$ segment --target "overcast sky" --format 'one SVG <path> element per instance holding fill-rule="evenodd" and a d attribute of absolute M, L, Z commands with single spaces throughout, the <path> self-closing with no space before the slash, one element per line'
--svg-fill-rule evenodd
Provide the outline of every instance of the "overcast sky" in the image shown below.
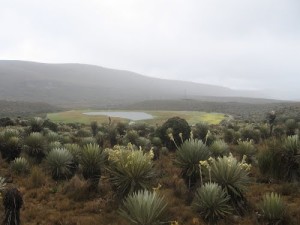
<path fill-rule="evenodd" d="M 253 89 L 268 91 L 278 98 L 300 99 L 300 0 L 294 0 L 1 0 L 0 15 L 0 59 L 10 59 L 57 63 L 82 63 L 93 64 L 105 67 L 129 70 L 149 76 L 171 79 L 183 80 L 220 85 L 236 89 Z"/>

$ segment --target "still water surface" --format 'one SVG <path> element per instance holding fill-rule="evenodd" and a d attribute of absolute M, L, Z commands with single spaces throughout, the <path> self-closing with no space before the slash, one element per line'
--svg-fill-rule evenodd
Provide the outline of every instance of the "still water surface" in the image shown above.
<path fill-rule="evenodd" d="M 82 114 L 92 116 L 100 115 L 103 115 L 112 117 L 116 117 L 128 119 L 133 121 L 142 120 L 153 119 L 153 116 L 150 114 L 143 112 L 133 112 L 115 111 L 105 111 L 101 112 L 87 112 Z"/>

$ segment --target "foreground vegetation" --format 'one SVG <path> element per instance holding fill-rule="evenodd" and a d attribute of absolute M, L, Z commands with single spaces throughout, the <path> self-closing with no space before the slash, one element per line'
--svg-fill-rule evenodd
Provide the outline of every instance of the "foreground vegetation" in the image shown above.
<path fill-rule="evenodd" d="M 21 224 L 64 224 L 68 225 L 131 224 L 147 225 L 162 224 L 192 224 L 196 225 L 209 224 L 269 224 L 298 225 L 300 220 L 300 195 L 299 191 L 300 171 L 300 155 L 299 123 L 298 118 L 277 119 L 275 114 L 269 114 L 265 120 L 257 123 L 233 120 L 225 120 L 219 124 L 210 124 L 177 117 L 166 119 L 159 124 L 141 122 L 131 123 L 106 119 L 101 123 L 93 120 L 90 124 L 74 123 L 55 123 L 48 119 L 34 118 L 28 120 L 12 119 L 0 128 L 0 191 L 4 204 L 0 206 L 0 220 L 9 221 L 8 215 L 20 216 Z M 11 199 L 18 200 L 18 204 L 11 207 Z"/>

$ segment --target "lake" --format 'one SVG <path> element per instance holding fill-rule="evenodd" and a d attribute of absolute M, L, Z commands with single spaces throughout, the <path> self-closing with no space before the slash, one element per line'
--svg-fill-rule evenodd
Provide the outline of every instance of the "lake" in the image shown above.
<path fill-rule="evenodd" d="M 105 116 L 116 117 L 128 119 L 134 121 L 140 120 L 144 120 L 153 119 L 153 116 L 150 114 L 143 112 L 134 112 L 116 111 L 104 111 L 100 112 L 89 112 L 83 113 L 84 115 L 93 116 L 103 115 Z"/>

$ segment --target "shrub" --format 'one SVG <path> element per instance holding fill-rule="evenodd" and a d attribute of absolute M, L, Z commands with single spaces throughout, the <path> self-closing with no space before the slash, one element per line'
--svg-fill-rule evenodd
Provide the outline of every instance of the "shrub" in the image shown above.
<path fill-rule="evenodd" d="M 175 146 L 173 141 L 171 141 L 168 135 L 168 130 L 172 133 L 175 140 L 175 143 L 182 143 L 182 141 L 183 140 L 184 141 L 189 138 L 191 130 L 190 126 L 189 125 L 186 120 L 179 117 L 174 117 L 169 119 L 157 130 L 158 134 L 158 135 L 161 139 L 163 143 L 168 149 L 172 150 L 176 149 L 176 146 Z M 182 140 L 181 139 L 179 135 L 181 132 L 182 134 Z"/>
<path fill-rule="evenodd" d="M 157 147 L 162 147 L 162 142 L 160 138 L 158 137 L 153 137 L 151 142 L 152 144 L 153 145 Z"/>
<path fill-rule="evenodd" d="M 45 184 L 45 175 L 42 170 L 38 167 L 36 167 L 36 166 L 32 168 L 31 173 L 29 180 L 28 185 L 30 188 L 36 188 L 40 187 Z"/>
<path fill-rule="evenodd" d="M 87 137 L 91 137 L 92 135 L 92 134 L 89 130 L 83 129 L 82 128 L 78 130 L 76 134 L 77 137 L 81 137 L 82 138 Z"/>
<path fill-rule="evenodd" d="M 95 138 L 91 137 L 85 137 L 81 139 L 80 144 L 82 146 L 84 146 L 90 144 L 96 144 L 97 143 Z"/>
<path fill-rule="evenodd" d="M 268 174 L 273 177 L 277 179 L 281 179 L 287 181 L 300 181 L 300 170 L 299 147 L 299 141 L 297 136 L 290 136 L 282 140 L 278 140 L 274 139 L 268 142 L 265 150 L 259 156 L 259 161 L 260 169 L 263 174 Z"/>
<path fill-rule="evenodd" d="M 113 149 L 106 149 L 109 155 L 108 159 L 109 163 L 108 169 L 111 175 L 111 181 L 117 191 L 119 195 L 124 196 L 139 190 L 149 188 L 152 181 L 155 176 L 152 160 L 153 155 L 150 153 L 145 153 L 141 150 L 134 150 L 130 145 L 127 147 L 117 146 Z"/>
<path fill-rule="evenodd" d="M 31 132 L 41 132 L 43 128 L 43 126 L 44 120 L 42 118 L 38 117 L 35 117 L 31 119 L 30 122 L 30 128 Z"/>
<path fill-rule="evenodd" d="M 298 135 L 292 135 L 294 136 L 289 136 L 284 140 L 283 145 L 283 149 L 287 151 L 288 152 L 289 152 L 294 155 L 300 154 L 300 143 Z"/>
<path fill-rule="evenodd" d="M 264 195 L 262 201 L 259 206 L 260 209 L 262 214 L 263 219 L 269 223 L 267 224 L 275 225 L 284 224 L 284 220 L 286 215 L 285 205 L 281 198 L 281 196 L 276 193 L 271 192 L 273 193 L 268 193 Z"/>
<path fill-rule="evenodd" d="M 202 142 L 205 142 L 206 136 L 209 130 L 209 127 L 207 123 L 201 122 L 196 124 L 194 129 L 193 130 L 194 138 L 196 138 L 200 140 L 202 140 Z"/>
<path fill-rule="evenodd" d="M 93 186 L 97 185 L 100 179 L 101 175 L 101 168 L 103 165 L 105 160 L 105 156 L 104 152 L 100 149 L 98 145 L 94 144 L 89 144 L 84 146 L 81 152 L 79 161 L 81 166 L 82 166 L 82 173 L 84 178 L 91 181 Z"/>
<path fill-rule="evenodd" d="M 161 198 L 156 192 L 150 192 L 146 190 L 141 190 L 126 197 L 120 209 L 120 214 L 125 218 L 132 224 L 145 225 L 152 225 L 161 224 L 165 218 L 167 204 L 162 196 Z"/>
<path fill-rule="evenodd" d="M 295 135 L 295 131 L 298 126 L 297 122 L 293 119 L 288 119 L 288 121 L 287 119 L 285 123 L 286 129 L 286 133 L 288 136 L 293 135 Z"/>
<path fill-rule="evenodd" d="M 269 175 L 270 174 L 270 170 L 272 166 L 273 162 L 273 158 L 274 158 L 272 151 L 271 151 L 267 148 L 263 148 L 259 151 L 258 158 L 258 166 L 261 173 L 261 174 L 265 175 Z M 274 170 L 273 172 L 275 172 Z"/>
<path fill-rule="evenodd" d="M 72 154 L 74 163 L 76 164 L 74 165 L 78 165 L 80 160 L 81 149 L 79 145 L 77 144 L 65 144 L 64 147 L 65 148 Z"/>
<path fill-rule="evenodd" d="M 229 146 L 222 140 L 217 140 L 213 142 L 211 146 L 209 146 L 209 150 L 210 150 L 212 156 L 215 157 L 217 157 L 221 156 L 219 157 L 225 156 L 229 154 Z"/>
<path fill-rule="evenodd" d="M 74 169 L 73 161 L 73 157 L 70 152 L 66 149 L 62 148 L 57 148 L 50 151 L 46 158 L 46 165 L 48 170 L 50 171 L 52 178 L 56 180 L 61 179 L 65 179 L 69 178 L 73 175 Z"/>
<path fill-rule="evenodd" d="M 97 121 L 92 121 L 90 125 L 91 129 L 92 135 L 95 137 L 99 130 L 99 127 Z"/>
<path fill-rule="evenodd" d="M 243 141 L 238 141 L 238 146 L 236 148 L 237 153 L 241 156 L 239 157 L 242 158 L 245 154 L 247 157 L 247 162 L 251 162 L 253 159 L 254 154 L 255 156 L 256 150 L 256 149 L 254 145 L 253 144 L 252 140 L 247 140 Z"/>
<path fill-rule="evenodd" d="M 60 142 L 56 141 L 52 142 L 49 143 L 47 148 L 49 152 L 54 149 L 57 148 L 61 148 L 62 146 L 62 144 Z"/>
<path fill-rule="evenodd" d="M 228 143 L 233 143 L 234 141 L 234 135 L 235 133 L 233 129 L 225 129 L 224 134 L 224 140 Z"/>
<path fill-rule="evenodd" d="M 30 156 L 36 159 L 38 163 L 39 162 L 40 162 L 45 155 L 46 153 L 46 147 L 45 140 L 41 133 L 33 132 L 26 138 L 25 139 L 25 148 L 29 156 Z"/>
<path fill-rule="evenodd" d="M 215 183 L 206 183 L 201 187 L 197 189 L 192 205 L 192 206 L 203 218 L 206 221 L 210 224 L 216 224 L 219 219 L 225 218 L 232 214 L 233 210 L 229 203 L 230 198 L 224 190 L 222 190 L 221 186 Z"/>
<path fill-rule="evenodd" d="M 199 161 L 203 161 L 208 159 L 210 155 L 208 148 L 203 143 L 201 140 L 194 139 L 191 139 L 187 140 L 180 146 L 176 152 L 176 159 L 175 163 L 180 167 L 182 171 L 181 172 L 183 177 L 187 183 L 189 188 L 196 183 L 196 181 L 200 178 L 199 165 Z"/>
<path fill-rule="evenodd" d="M 28 161 L 24 158 L 22 157 L 18 157 L 20 158 L 13 159 L 15 160 L 11 162 L 11 169 L 14 173 L 19 175 L 22 174 L 27 174 L 29 172 L 30 168 Z"/>
<path fill-rule="evenodd" d="M 58 142 L 60 141 L 60 137 L 56 132 L 50 131 L 46 134 L 46 138 L 48 142 Z"/>
<path fill-rule="evenodd" d="M 242 203 L 246 201 L 245 200 L 243 193 L 246 189 L 250 182 L 248 174 L 248 170 L 250 169 L 250 165 L 245 163 L 244 160 L 242 162 L 238 162 L 236 158 L 230 153 L 229 157 L 225 156 L 223 158 L 219 157 L 216 159 L 211 158 L 210 163 L 210 167 L 209 167 L 211 174 L 211 180 L 219 184 L 227 193 L 231 197 L 231 201 L 238 209 L 243 210 L 244 207 Z"/>
<path fill-rule="evenodd" d="M 19 137 L 20 135 L 19 131 L 15 129 L 7 128 L 9 129 L 6 129 L 0 133 L 0 149 L 2 157 L 2 158 L 6 159 L 9 162 L 13 160 L 20 155 L 21 149 L 21 141 Z"/>
<path fill-rule="evenodd" d="M 137 146 L 143 148 L 141 149 L 145 149 L 149 150 L 151 146 L 151 141 L 148 139 L 144 137 L 139 137 L 136 141 L 136 143 L 135 143 Z"/>

